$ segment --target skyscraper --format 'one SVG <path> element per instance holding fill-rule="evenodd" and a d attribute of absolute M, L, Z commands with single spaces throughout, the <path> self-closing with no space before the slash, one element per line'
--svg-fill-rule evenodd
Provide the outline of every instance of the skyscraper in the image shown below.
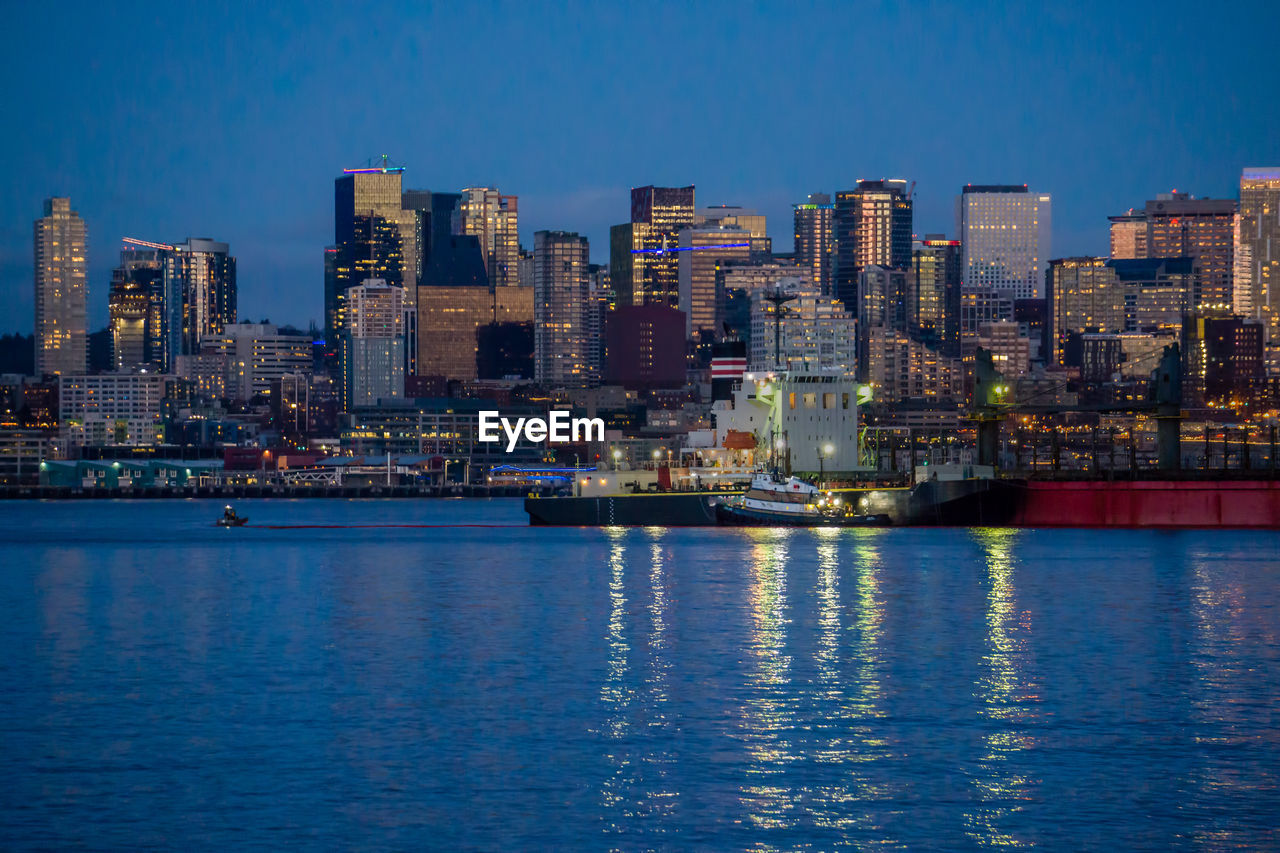
<path fill-rule="evenodd" d="M 678 253 L 669 250 L 677 246 L 679 230 L 695 225 L 694 186 L 678 188 L 649 186 L 631 189 L 631 222 L 611 228 L 610 265 L 612 281 L 620 305 L 662 304 L 677 308 L 679 302 Z"/>
<path fill-rule="evenodd" d="M 519 276 L 518 200 L 516 196 L 501 195 L 497 189 L 486 187 L 464 188 L 458 211 L 457 233 L 477 237 L 484 257 L 490 286 L 497 287 L 519 285 Z"/>
<path fill-rule="evenodd" d="M 34 222 L 35 368 L 37 375 L 83 374 L 87 368 L 87 234 L 84 221 L 70 207 L 69 198 L 55 197 L 44 201 L 44 216 Z"/>
<path fill-rule="evenodd" d="M 1264 359 L 1267 369 L 1272 375 L 1280 374 L 1280 281 L 1280 167 L 1266 168 L 1247 168 L 1242 172 L 1240 194 L 1240 215 L 1237 250 L 1243 256 L 1235 266 L 1242 274 L 1234 285 L 1235 312 L 1262 324 Z"/>
<path fill-rule="evenodd" d="M 739 226 L 705 224 L 683 229 L 679 232 L 678 243 L 679 307 L 686 315 L 686 337 L 691 338 L 695 332 L 708 332 L 719 335 L 724 306 L 723 269 L 727 263 L 747 261 L 751 255 L 751 232 Z"/>
<path fill-rule="evenodd" d="M 371 279 L 347 290 L 347 322 L 342 333 L 342 368 L 343 376 L 342 407 L 347 412 L 357 407 L 375 405 L 380 401 L 404 397 L 408 318 L 413 309 L 407 298 L 405 288 L 381 280 Z"/>
<path fill-rule="evenodd" d="M 166 366 L 174 355 L 199 353 L 203 336 L 222 334 L 225 325 L 237 322 L 236 259 L 229 254 L 229 245 L 206 238 L 189 238 L 186 243 L 167 247 L 160 252 L 166 320 Z"/>
<path fill-rule="evenodd" d="M 1132 259 L 1147 257 L 1147 221 L 1144 213 L 1131 210 L 1126 213 L 1109 217 L 1110 224 L 1110 256 L 1114 259 Z"/>
<path fill-rule="evenodd" d="M 834 208 L 829 195 L 822 193 L 809 194 L 807 203 L 794 205 L 794 248 L 796 264 L 808 271 L 810 281 L 824 295 L 831 295 L 834 248 Z"/>
<path fill-rule="evenodd" d="M 534 265 L 535 376 L 538 382 L 549 385 L 567 387 L 592 387 L 599 384 L 599 366 L 591 361 L 591 354 L 598 351 L 600 345 L 589 337 L 596 325 L 588 315 L 592 307 L 590 296 L 589 247 L 587 238 L 574 233 L 559 231 L 540 231 L 535 234 Z"/>
<path fill-rule="evenodd" d="M 907 325 L 910 333 L 946 355 L 960 356 L 961 282 L 961 247 L 959 241 L 947 240 L 941 235 L 930 235 L 913 245 L 911 273 L 908 278 Z"/>
<path fill-rule="evenodd" d="M 334 244 L 326 250 L 325 313 L 327 341 L 339 340 L 345 322 L 345 294 L 347 289 L 369 279 L 378 279 L 405 289 L 404 295 L 411 307 L 415 305 L 419 266 L 418 252 L 427 220 L 419 210 L 406 206 L 413 198 L 406 199 L 402 190 L 403 167 L 393 166 L 383 156 L 381 165 L 345 170 L 343 176 L 335 179 Z M 412 329 L 408 336 L 412 344 Z"/>
<path fill-rule="evenodd" d="M 835 248 L 835 296 L 842 300 L 850 311 L 856 311 L 859 274 L 864 267 L 872 265 L 904 269 L 910 266 L 913 214 L 907 181 L 898 179 L 860 180 L 854 190 L 837 192 L 833 213 Z"/>
<path fill-rule="evenodd" d="M 1232 283 L 1234 260 L 1236 201 L 1227 199 L 1197 199 L 1187 194 L 1174 191 L 1147 202 L 1144 212 L 1147 223 L 1147 257 L 1157 258 L 1192 257 L 1200 274 L 1192 306 L 1198 311 L 1230 312 L 1232 305 Z"/>
<path fill-rule="evenodd" d="M 1043 277 L 1051 245 L 1051 198 L 1049 194 L 1029 191 L 1027 185 L 967 185 L 957 200 L 957 225 L 963 253 L 962 264 L 963 285 L 966 290 L 994 290 L 1012 300 L 1042 297 Z"/>
<path fill-rule="evenodd" d="M 113 271 L 108 299 L 109 327 L 111 333 L 114 370 L 124 370 L 144 364 L 159 372 L 166 369 L 164 346 L 165 312 L 161 249 L 127 244 L 121 251 L 120 265 Z"/>

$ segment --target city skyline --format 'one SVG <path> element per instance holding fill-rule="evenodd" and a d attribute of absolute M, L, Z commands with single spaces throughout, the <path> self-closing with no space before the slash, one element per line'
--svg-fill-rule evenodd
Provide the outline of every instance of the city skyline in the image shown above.
<path fill-rule="evenodd" d="M 301 325 L 322 319 L 322 248 L 331 241 L 331 180 L 383 152 L 407 167 L 405 186 L 455 192 L 471 186 L 494 186 L 520 199 L 520 242 L 529 249 L 535 230 L 573 230 L 589 238 L 595 263 L 607 262 L 608 228 L 626 220 L 631 186 L 698 186 L 698 204 L 742 204 L 770 217 L 776 251 L 790 251 L 792 208 L 813 193 L 851 190 L 859 179 L 900 178 L 915 182 L 915 234 L 955 234 L 953 200 L 966 183 L 1026 183 L 1054 196 L 1053 255 L 1106 254 L 1109 217 L 1174 188 L 1200 197 L 1235 198 L 1242 169 L 1274 163 L 1278 111 L 1251 107 L 1267 57 L 1262 31 L 1185 6 L 1157 18 L 1141 6 L 1107 10 L 1012 11 L 993 21 L 980 9 L 883 10 L 855 16 L 840 6 L 814 6 L 792 16 L 783 6 L 765 6 L 720 29 L 709 42 L 710 9 L 653 9 L 662 26 L 634 28 L 635 9 L 583 9 L 567 24 L 549 10 L 496 5 L 484 32 L 513 53 L 501 67 L 529 67 L 528 81 L 513 82 L 497 68 L 480 72 L 466 93 L 452 92 L 444 74 L 477 24 L 459 10 L 406 8 L 364 23 L 365 39 L 344 39 L 341 8 L 320 8 L 304 20 L 299 7 L 278 7 L 264 17 L 233 9 L 204 15 L 178 8 L 159 16 L 106 14 L 87 6 L 75 10 L 56 43 L 31 38 L 39 20 L 19 9 L 5 37 L 14 64 L 4 74 L 12 108 L 30 118 L 0 145 L 11 164 L 0 190 L 0 332 L 29 332 L 32 312 L 30 226 L 44 198 L 68 195 L 89 227 L 90 329 L 105 326 L 107 287 L 123 235 L 170 242 L 205 236 L 229 243 L 241 266 L 242 317 Z M 633 115 L 639 78 L 649 73 L 671 96 L 668 110 Z M 862 118 L 897 111 L 907 128 L 855 134 Z M 106 56 L 111 51 L 156 50 L 156 62 L 117 68 Z M 725 94 L 709 73 L 727 68 L 750 94 Z M 824 104 L 823 133 L 798 133 L 815 102 Z M 608 35 L 622 26 L 635 33 L 635 53 L 618 50 Z M 1195 42 L 1195 52 L 1177 52 L 1178 75 L 1159 46 Z M 35 64 L 51 66 L 48 74 L 28 75 Z M 803 81 L 807 97 L 787 95 Z M 181 36 L 208 31 L 207 41 Z"/>

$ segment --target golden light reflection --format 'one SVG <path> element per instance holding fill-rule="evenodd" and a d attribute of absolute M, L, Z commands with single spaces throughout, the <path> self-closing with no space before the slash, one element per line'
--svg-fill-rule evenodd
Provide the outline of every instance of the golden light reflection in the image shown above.
<path fill-rule="evenodd" d="M 626 622 L 625 565 L 627 531 L 623 528 L 611 527 L 604 530 L 609 542 L 609 617 L 607 631 L 607 675 L 601 687 L 600 699 L 606 713 L 602 734 L 606 740 L 604 757 L 614 771 L 602 781 L 601 800 L 611 831 L 622 831 L 618 821 L 628 816 L 630 811 L 627 793 L 636 783 L 636 776 L 630 756 L 622 744 L 630 735 L 630 713 L 634 700 L 634 693 L 627 680 L 630 650 L 625 633 Z"/>
<path fill-rule="evenodd" d="M 751 764 L 745 770 L 750 782 L 741 788 L 740 801 L 751 824 L 760 829 L 776 829 L 794 826 L 799 794 L 782 784 L 789 764 L 798 759 L 786 734 L 795 724 L 795 699 L 790 687 L 791 658 L 786 654 L 787 559 L 789 542 L 795 533 L 788 529 L 754 528 L 747 533 L 751 540 L 749 600 L 751 618 L 748 643 L 755 666 L 748 675 L 748 695 L 744 703 L 743 731 Z"/>
<path fill-rule="evenodd" d="M 642 760 L 651 776 L 647 783 L 644 801 L 640 805 L 642 813 L 653 816 L 671 815 L 679 793 L 670 789 L 670 769 L 676 761 L 666 745 L 670 742 L 670 722 L 667 715 L 668 678 L 672 663 L 668 657 L 667 640 L 667 554 L 661 541 L 668 530 L 662 527 L 649 527 L 644 531 L 651 540 L 649 577 L 650 599 L 648 610 L 650 621 L 646 683 L 647 700 L 644 711 L 648 721 L 647 732 L 658 739 L 661 749 L 646 749 Z"/>
<path fill-rule="evenodd" d="M 1024 635 L 1031 630 L 1030 614 L 1016 612 L 1015 561 L 1012 550 L 1019 534 L 1014 529 L 988 528 L 971 532 L 985 556 L 987 596 L 985 653 L 980 661 L 984 673 L 977 683 L 977 693 L 983 704 L 978 713 L 989 722 L 983 740 L 985 749 L 972 780 L 979 805 L 965 816 L 966 832 L 978 845 L 994 847 L 1030 847 L 1031 843 L 1000 828 L 1006 818 L 1020 810 L 1022 801 L 1031 800 L 1031 788 L 1038 782 L 1015 771 L 1012 766 L 1018 753 L 1034 744 L 1024 725 L 1034 716 L 1035 692 L 1024 670 L 1028 655 Z"/>

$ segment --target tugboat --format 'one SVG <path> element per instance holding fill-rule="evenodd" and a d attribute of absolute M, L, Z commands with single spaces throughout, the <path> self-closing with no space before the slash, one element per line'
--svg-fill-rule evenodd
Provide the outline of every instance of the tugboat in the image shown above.
<path fill-rule="evenodd" d="M 733 526 L 891 526 L 892 520 L 888 514 L 859 514 L 839 496 L 831 494 L 825 495 L 814 485 L 794 477 L 781 480 L 773 474 L 761 473 L 755 475 L 747 492 L 716 505 L 717 524 Z"/>
<path fill-rule="evenodd" d="M 215 525 L 221 527 L 242 527 L 247 523 L 248 517 L 239 517 L 232 506 L 226 505 L 223 516 L 215 521 Z"/>

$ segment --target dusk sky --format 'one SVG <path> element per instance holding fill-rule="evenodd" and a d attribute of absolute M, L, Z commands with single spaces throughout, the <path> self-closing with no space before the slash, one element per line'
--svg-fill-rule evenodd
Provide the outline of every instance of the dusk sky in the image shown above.
<path fill-rule="evenodd" d="M 630 186 L 696 184 L 698 204 L 741 204 L 765 212 L 777 251 L 791 249 L 791 205 L 812 192 L 851 188 L 858 178 L 900 177 L 916 181 L 915 231 L 954 234 L 954 198 L 964 183 L 1023 183 L 1053 195 L 1053 256 L 1107 252 L 1107 217 L 1174 188 L 1200 196 L 1236 197 L 1242 167 L 1280 165 L 1280 70 L 1274 53 L 1280 3 L 1227 3 L 883 4 L 567 4 L 549 3 L 307 4 L 7 4 L 3 31 L 4 173 L 0 183 L 0 332 L 32 330 L 32 225 L 46 196 L 67 194 L 89 227 L 91 330 L 105 326 L 107 287 L 123 235 L 170 242 L 201 235 L 229 242 L 238 262 L 240 318 L 302 324 L 322 318 L 322 248 L 333 239 L 333 177 L 384 152 L 406 168 L 405 187 L 452 191 L 485 184 L 519 196 L 522 244 L 540 229 L 576 230 L 589 236 L 594 261 L 608 262 L 607 227 L 628 219 Z"/>

